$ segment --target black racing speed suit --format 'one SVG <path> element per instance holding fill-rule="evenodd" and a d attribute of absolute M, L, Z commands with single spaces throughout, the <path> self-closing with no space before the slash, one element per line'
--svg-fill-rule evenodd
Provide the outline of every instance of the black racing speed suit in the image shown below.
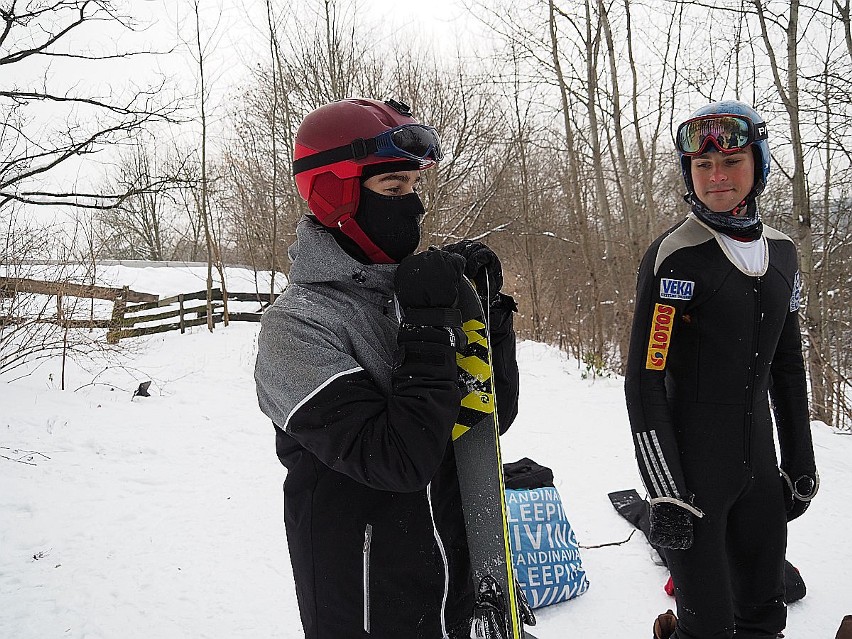
<path fill-rule="evenodd" d="M 651 500 L 672 498 L 693 503 L 705 516 L 694 518 L 694 543 L 690 550 L 665 550 L 676 589 L 679 639 L 730 637 L 744 638 L 773 637 L 785 627 L 783 567 L 786 544 L 786 515 L 774 444 L 769 395 L 775 412 L 783 469 L 797 477 L 815 472 L 798 317 L 799 287 L 796 250 L 789 237 L 764 226 L 767 259 L 762 274 L 745 274 L 728 256 L 716 232 L 691 215 L 653 242 L 640 265 L 626 380 L 626 399 L 640 472 Z"/>

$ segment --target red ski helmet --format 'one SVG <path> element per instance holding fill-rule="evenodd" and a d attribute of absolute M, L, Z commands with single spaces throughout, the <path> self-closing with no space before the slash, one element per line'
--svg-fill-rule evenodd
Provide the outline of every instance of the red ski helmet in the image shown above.
<path fill-rule="evenodd" d="M 360 179 L 366 166 L 390 162 L 408 161 L 422 169 L 429 168 L 442 158 L 439 138 L 434 128 L 420 124 L 414 119 L 409 106 L 394 100 L 381 101 L 361 98 L 349 98 L 322 106 L 308 114 L 298 128 L 295 139 L 293 170 L 298 191 L 318 221 L 326 227 L 338 227 L 378 263 L 392 262 L 362 231 L 355 220 L 360 192 Z"/>

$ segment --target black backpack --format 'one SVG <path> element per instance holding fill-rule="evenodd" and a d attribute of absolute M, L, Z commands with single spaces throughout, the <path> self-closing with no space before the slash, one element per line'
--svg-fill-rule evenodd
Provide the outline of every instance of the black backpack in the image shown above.
<path fill-rule="evenodd" d="M 551 469 L 543 466 L 528 458 L 523 458 L 515 462 L 507 463 L 503 465 L 504 483 L 506 489 L 531 489 L 545 487 L 554 487 L 553 481 L 554 477 Z"/>

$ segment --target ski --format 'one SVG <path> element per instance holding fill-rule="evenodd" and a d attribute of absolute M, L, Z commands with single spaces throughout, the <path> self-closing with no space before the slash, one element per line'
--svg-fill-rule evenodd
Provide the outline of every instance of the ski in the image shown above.
<path fill-rule="evenodd" d="M 475 637 L 485 639 L 536 639 L 524 631 L 523 622 L 534 626 L 535 619 L 514 577 L 508 524 L 506 515 L 505 490 L 500 445 L 487 319 L 473 285 L 465 279 L 466 284 L 460 292 L 463 327 L 468 344 L 457 356 L 460 382 L 466 391 L 452 435 L 474 581 L 477 592 L 474 620 Z"/>

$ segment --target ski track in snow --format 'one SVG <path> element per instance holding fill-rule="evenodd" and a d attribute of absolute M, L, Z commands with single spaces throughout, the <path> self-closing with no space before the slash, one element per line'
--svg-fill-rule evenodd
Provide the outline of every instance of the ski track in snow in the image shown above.
<path fill-rule="evenodd" d="M 253 377 L 257 325 L 237 323 L 209 334 L 201 327 L 184 336 L 174 332 L 137 340 L 124 368 L 70 367 L 65 376 L 68 391 L 56 390 L 60 364 L 50 361 L 25 378 L 0 384 L 0 454 L 30 463 L 0 459 L 0 633 L 2 639 L 137 639 L 299 638 L 301 633 L 283 526 L 281 487 L 285 472 L 275 457 L 273 428 L 257 407 Z M 527 456 L 553 469 L 563 505 L 580 544 L 593 545 L 627 539 L 632 529 L 612 508 L 606 493 L 627 488 L 642 490 L 634 458 L 620 378 L 583 379 L 579 365 L 551 347 L 525 341 L 518 346 L 521 371 L 520 415 L 503 440 L 504 462 Z M 809 595 L 788 608 L 788 639 L 832 638 L 843 615 L 852 613 L 852 551 L 849 546 L 852 437 L 839 436 L 817 422 L 813 431 L 822 488 L 807 514 L 790 525 L 788 559 L 802 571 Z M 591 589 L 578 599 L 535 611 L 540 623 L 532 631 L 541 639 L 650 636 L 653 618 L 675 604 L 662 590 L 667 576 L 639 531 L 624 545 L 581 550 Z M 119 269 L 114 272 L 118 283 L 164 295 L 197 290 L 199 274 L 188 269 Z M 151 397 L 130 399 L 134 387 L 152 378 Z"/>

